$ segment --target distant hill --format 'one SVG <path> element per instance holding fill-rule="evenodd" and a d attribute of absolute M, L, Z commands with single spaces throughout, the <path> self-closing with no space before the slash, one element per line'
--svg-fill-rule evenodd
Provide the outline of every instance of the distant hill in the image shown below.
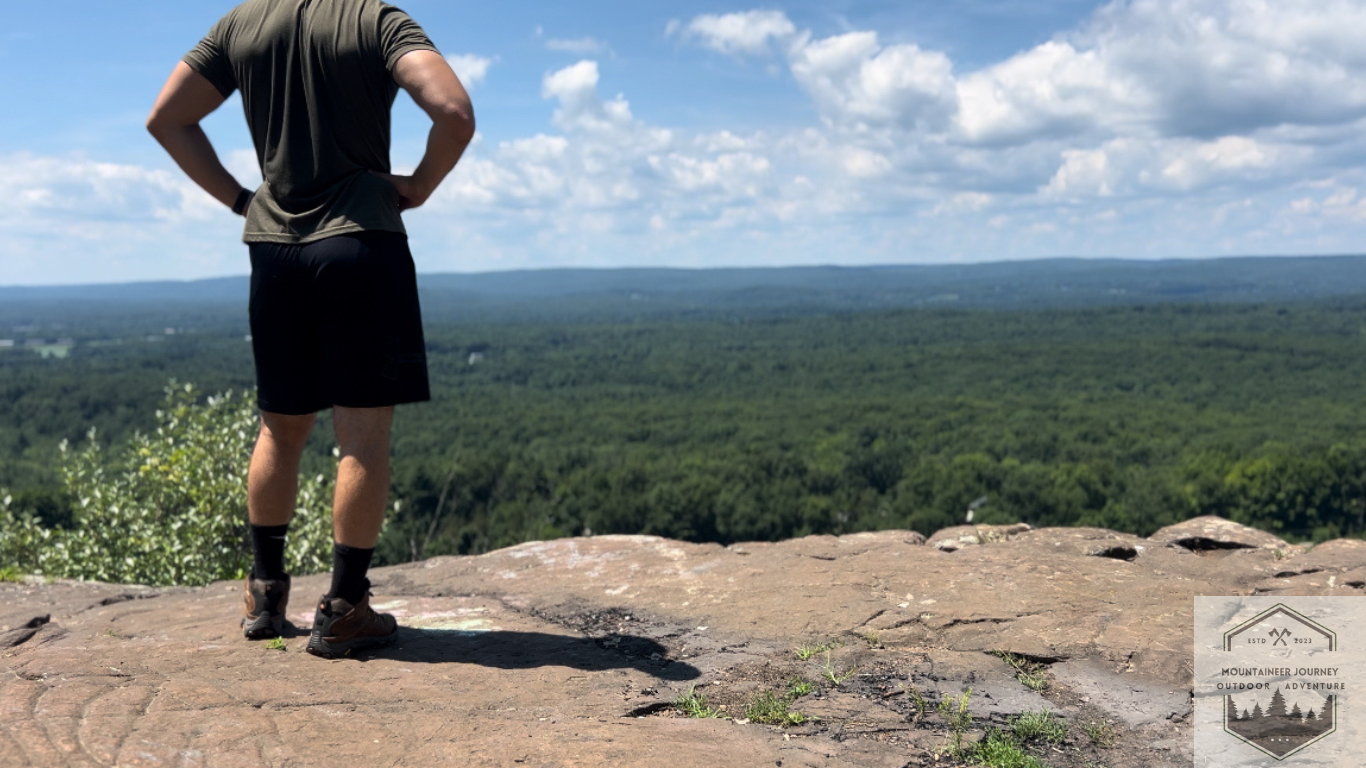
<path fill-rule="evenodd" d="M 634 316 L 671 316 L 704 313 L 837 312 L 908 307 L 947 307 L 1013 309 L 1141 304 L 1180 301 L 1219 302 L 1305 300 L 1366 293 L 1366 256 L 1248 257 L 1199 260 L 1134 261 L 1098 259 L 1059 259 L 955 265 L 923 265 L 706 269 L 629 268 L 621 269 L 556 269 L 466 274 L 427 274 L 418 276 L 426 314 L 434 321 L 509 321 L 575 317 L 613 319 Z M 249 280 L 244 276 L 193 281 L 38 287 L 0 287 L 0 322 L 23 322 L 23 318 L 79 303 L 83 311 L 243 311 Z"/>

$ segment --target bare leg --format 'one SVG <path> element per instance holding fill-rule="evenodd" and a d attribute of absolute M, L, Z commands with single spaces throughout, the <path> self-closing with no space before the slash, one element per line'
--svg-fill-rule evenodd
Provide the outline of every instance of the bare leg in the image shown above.
<path fill-rule="evenodd" d="M 250 464 L 248 479 L 248 509 L 250 522 L 254 525 L 265 526 L 283 525 L 290 522 L 296 505 L 300 459 L 315 420 L 315 414 L 297 416 L 261 412 L 261 428 Z"/>
<path fill-rule="evenodd" d="M 335 543 L 362 549 L 373 549 L 377 543 L 387 503 L 390 477 L 389 456 L 393 407 L 371 408 L 347 408 L 338 406 L 333 408 L 333 420 L 340 451 L 340 464 L 334 502 L 333 526 Z"/>

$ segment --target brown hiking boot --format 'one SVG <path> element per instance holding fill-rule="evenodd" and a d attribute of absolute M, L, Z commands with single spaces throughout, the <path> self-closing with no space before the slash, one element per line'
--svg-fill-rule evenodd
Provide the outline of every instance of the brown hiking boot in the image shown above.
<path fill-rule="evenodd" d="M 258 579 L 249 574 L 244 585 L 244 614 L 241 624 L 247 639 L 266 639 L 280 636 L 283 631 L 290 588 L 290 578 L 287 574 L 280 580 Z"/>
<path fill-rule="evenodd" d="M 321 598 L 315 614 L 313 629 L 306 649 L 311 654 L 325 658 L 341 658 L 356 650 L 388 645 L 397 638 L 398 624 L 392 615 L 377 613 L 370 606 L 368 592 L 355 606 L 340 598 L 329 598 L 325 595 Z"/>

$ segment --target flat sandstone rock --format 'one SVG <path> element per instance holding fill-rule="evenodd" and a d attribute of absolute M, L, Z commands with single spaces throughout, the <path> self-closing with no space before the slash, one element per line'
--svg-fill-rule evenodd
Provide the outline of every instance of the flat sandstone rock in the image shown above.
<path fill-rule="evenodd" d="M 1070 726 L 1069 742 L 1044 758 L 1054 768 L 1188 766 L 1192 763 L 1190 716 L 1194 595 L 1366 595 L 1366 550 L 1359 542 L 1329 542 L 1304 553 L 1272 536 L 1205 517 L 1144 539 L 1098 529 L 956 528 L 930 538 L 905 530 L 725 547 L 640 536 L 604 536 L 529 543 L 475 557 L 446 557 L 372 571 L 376 606 L 398 616 L 402 628 L 396 645 L 356 658 L 327 662 L 303 653 L 314 598 L 326 588 L 326 576 L 296 577 L 289 618 L 295 626 L 282 651 L 240 637 L 241 584 L 165 589 L 71 582 L 0 585 L 0 765 L 256 765 L 675 766 L 682 762 L 732 766 L 928 766 L 950 741 L 949 724 L 936 705 L 970 690 L 968 742 L 1023 711 L 1052 710 Z M 767 694 L 790 701 L 786 725 L 766 724 L 748 705 Z M 704 695 L 719 718 L 683 718 L 672 702 L 689 693 Z M 1108 723 L 1114 745 L 1105 748 L 1084 735 L 1096 723 Z"/>

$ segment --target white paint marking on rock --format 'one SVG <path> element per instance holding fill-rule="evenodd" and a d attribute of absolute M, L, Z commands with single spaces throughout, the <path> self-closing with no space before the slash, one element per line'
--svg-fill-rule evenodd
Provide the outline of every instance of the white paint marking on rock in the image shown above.
<path fill-rule="evenodd" d="M 455 618 L 446 614 L 411 617 L 404 624 L 414 628 L 452 631 L 473 634 L 500 630 L 490 620 L 481 618 Z"/>

